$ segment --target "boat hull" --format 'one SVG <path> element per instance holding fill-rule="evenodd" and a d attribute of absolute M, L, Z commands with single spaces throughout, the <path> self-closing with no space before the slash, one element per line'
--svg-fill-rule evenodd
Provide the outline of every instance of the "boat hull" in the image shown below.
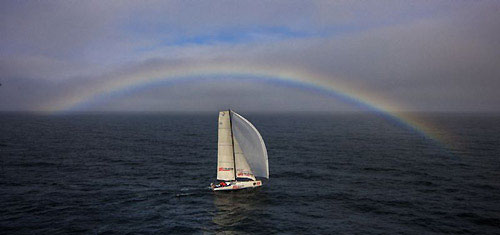
<path fill-rule="evenodd" d="M 214 192 L 215 191 L 223 191 L 238 190 L 248 188 L 253 188 L 262 186 L 262 181 L 258 180 L 259 181 L 235 181 L 231 182 L 231 185 L 223 187 L 216 187 L 212 188 Z"/>

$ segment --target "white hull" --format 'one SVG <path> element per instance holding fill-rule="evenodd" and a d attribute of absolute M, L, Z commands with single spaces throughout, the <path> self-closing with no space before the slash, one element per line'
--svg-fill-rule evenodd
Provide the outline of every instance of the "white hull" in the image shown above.
<path fill-rule="evenodd" d="M 253 188 L 262 186 L 262 181 L 258 180 L 259 181 L 232 181 L 230 185 L 223 187 L 213 187 L 212 189 L 215 191 L 223 191 L 236 190 L 248 188 Z"/>

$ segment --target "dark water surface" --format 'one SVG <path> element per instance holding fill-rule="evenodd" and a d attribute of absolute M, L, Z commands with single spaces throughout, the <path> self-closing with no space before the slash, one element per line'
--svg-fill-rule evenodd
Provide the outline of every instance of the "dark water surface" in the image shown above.
<path fill-rule="evenodd" d="M 268 148 L 271 179 L 259 190 L 228 193 L 213 193 L 207 187 L 216 177 L 217 127 L 217 112 L 210 115 L 137 114 L 73 114 L 56 116 L 14 113 L 0 113 L 0 233 L 23 233 L 46 234 L 75 232 L 88 233 L 181 233 L 227 232 L 244 233 L 407 233 L 413 234 L 436 233 L 469 233 L 492 234 L 500 232 L 500 115 L 439 115 L 435 117 L 437 123 L 449 130 L 453 130 L 459 137 L 456 150 L 443 148 L 441 144 L 373 115 L 363 114 L 311 115 L 245 115 L 261 132 Z"/>

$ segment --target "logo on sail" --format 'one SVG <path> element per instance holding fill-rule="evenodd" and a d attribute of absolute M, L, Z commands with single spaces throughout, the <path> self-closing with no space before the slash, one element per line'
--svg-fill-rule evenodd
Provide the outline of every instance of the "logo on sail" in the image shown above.
<path fill-rule="evenodd" d="M 232 171 L 233 169 L 233 168 L 219 167 L 219 169 L 217 170 L 222 171 Z"/>
<path fill-rule="evenodd" d="M 238 176 L 242 176 L 253 177 L 253 174 L 248 172 L 242 171 L 238 171 L 237 177 Z"/>

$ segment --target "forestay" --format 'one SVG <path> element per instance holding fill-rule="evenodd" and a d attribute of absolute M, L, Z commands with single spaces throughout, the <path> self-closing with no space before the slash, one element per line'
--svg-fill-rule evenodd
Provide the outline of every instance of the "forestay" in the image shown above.
<path fill-rule="evenodd" d="M 251 170 L 255 176 L 260 177 L 269 178 L 268 159 L 267 150 L 261 135 L 255 127 L 247 120 L 240 115 L 231 110 L 231 121 L 233 134 L 235 139 L 239 145 L 248 164 Z"/>

